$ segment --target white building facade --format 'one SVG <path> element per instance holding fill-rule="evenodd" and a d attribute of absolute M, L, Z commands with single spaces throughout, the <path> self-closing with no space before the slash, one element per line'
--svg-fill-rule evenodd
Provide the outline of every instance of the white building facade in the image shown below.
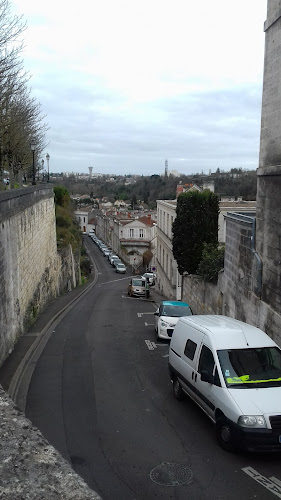
<path fill-rule="evenodd" d="M 176 217 L 176 210 L 177 200 L 157 200 L 157 227 L 156 236 L 157 240 L 156 263 L 157 274 L 156 287 L 161 294 L 169 299 L 177 300 L 181 300 L 181 284 L 182 280 L 177 268 L 177 263 L 173 256 L 172 247 L 172 225 Z"/>

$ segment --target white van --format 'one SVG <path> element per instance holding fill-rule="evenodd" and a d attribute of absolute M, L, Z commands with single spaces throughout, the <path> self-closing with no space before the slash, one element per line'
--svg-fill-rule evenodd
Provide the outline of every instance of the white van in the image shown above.
<path fill-rule="evenodd" d="M 271 338 L 258 328 L 228 317 L 216 315 L 197 315 L 180 318 L 175 327 L 169 349 L 169 371 L 173 387 L 174 396 L 180 400 L 185 394 L 194 400 L 216 425 L 218 441 L 224 449 L 231 450 L 239 447 L 252 451 L 281 451 L 281 350 Z"/>

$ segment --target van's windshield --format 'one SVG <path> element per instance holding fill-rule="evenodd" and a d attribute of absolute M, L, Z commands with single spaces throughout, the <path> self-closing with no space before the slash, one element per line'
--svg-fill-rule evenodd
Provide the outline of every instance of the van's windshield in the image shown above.
<path fill-rule="evenodd" d="M 222 371 L 227 387 L 236 388 L 242 388 L 272 387 L 281 386 L 281 351 L 276 347 L 264 347 L 262 348 L 251 348 L 241 349 L 221 350 L 217 351 Z"/>

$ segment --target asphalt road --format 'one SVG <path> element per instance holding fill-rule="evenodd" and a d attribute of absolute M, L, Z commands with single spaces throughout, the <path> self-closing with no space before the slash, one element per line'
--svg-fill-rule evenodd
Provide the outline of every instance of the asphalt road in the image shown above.
<path fill-rule="evenodd" d="M 174 399 L 167 369 L 168 343 L 156 341 L 153 312 L 157 309 L 153 302 L 126 296 L 129 276 L 117 275 L 94 243 L 88 241 L 99 271 L 97 284 L 70 311 L 56 327 L 36 365 L 28 392 L 26 414 L 63 456 L 72 463 L 73 467 L 104 500 L 197 499 L 268 499 L 281 498 L 281 457 L 274 455 L 231 454 L 220 449 L 216 441 L 214 426 L 197 406 L 187 399 L 181 402 Z"/>

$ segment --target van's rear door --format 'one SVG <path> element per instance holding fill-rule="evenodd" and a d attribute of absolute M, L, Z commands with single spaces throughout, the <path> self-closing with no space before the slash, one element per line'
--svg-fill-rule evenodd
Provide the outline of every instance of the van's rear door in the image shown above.
<path fill-rule="evenodd" d="M 188 334 L 184 341 L 183 350 L 180 360 L 179 367 L 179 377 L 182 387 L 187 394 L 194 399 L 194 388 L 196 369 L 198 355 L 202 341 L 205 334 L 201 332 L 190 328 L 188 330 Z"/>

